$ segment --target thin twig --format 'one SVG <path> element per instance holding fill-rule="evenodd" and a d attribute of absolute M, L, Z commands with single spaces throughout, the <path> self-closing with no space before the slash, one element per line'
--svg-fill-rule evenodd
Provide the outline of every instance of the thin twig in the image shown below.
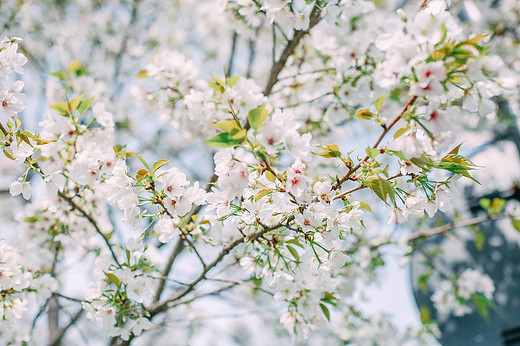
<path fill-rule="evenodd" d="M 406 104 L 402 111 L 397 115 L 389 125 L 384 125 L 383 130 L 381 134 L 375 143 L 371 148 L 377 148 L 383 139 L 393 126 L 400 120 L 403 115 L 408 109 L 414 103 L 417 98 L 414 94 Z M 350 178 L 352 174 L 360 168 L 362 164 L 368 161 L 369 157 L 367 154 L 364 159 L 358 162 L 358 164 L 350 168 L 344 176 L 340 179 L 333 185 L 333 189 L 337 189 L 346 181 Z"/>
<path fill-rule="evenodd" d="M 232 40 L 230 56 L 228 65 L 227 74 L 228 77 L 232 75 L 236 50 L 237 41 L 238 35 L 236 31 L 234 31 L 232 36 Z"/>
<path fill-rule="evenodd" d="M 232 283 L 240 285 L 243 285 L 254 289 L 270 295 L 274 295 L 275 294 L 271 292 L 255 285 L 244 281 L 239 280 L 235 280 L 218 278 L 206 278 L 206 280 L 211 281 L 215 281 L 227 283 Z"/>
<path fill-rule="evenodd" d="M 153 302 L 159 301 L 164 290 L 167 278 L 171 271 L 173 264 L 177 257 L 182 251 L 184 248 L 184 244 L 183 239 L 179 237 L 177 241 L 165 267 L 162 273 L 162 277 L 160 279 L 159 285 L 155 293 L 154 297 Z"/>
<path fill-rule="evenodd" d="M 238 283 L 231 283 L 230 285 L 224 286 L 212 291 L 207 292 L 203 292 L 192 296 L 186 299 L 184 299 L 174 302 L 176 303 L 170 306 L 171 307 L 176 306 L 184 304 L 190 303 L 198 299 L 203 298 L 208 296 L 217 295 L 220 293 L 238 285 Z"/>
<path fill-rule="evenodd" d="M 308 29 L 304 30 L 295 30 L 292 39 L 288 43 L 285 48 L 280 57 L 272 67 L 269 78 L 263 93 L 266 96 L 270 94 L 273 87 L 278 81 L 278 77 L 280 73 L 284 67 L 289 57 L 291 56 L 301 40 L 305 35 L 309 33 L 312 28 L 320 22 L 321 18 L 320 11 L 318 7 L 314 7 L 310 16 L 310 23 Z"/>
<path fill-rule="evenodd" d="M 358 186 L 349 190 L 348 190 L 336 195 L 333 199 L 334 200 L 342 198 L 347 195 L 358 190 L 360 190 L 366 188 L 367 188 L 367 186 L 362 184 Z M 402 176 L 402 174 L 400 172 L 396 174 L 386 179 L 389 181 L 397 178 Z"/>
<path fill-rule="evenodd" d="M 101 230 L 92 216 L 88 214 L 88 213 L 75 203 L 71 197 L 66 196 L 63 192 L 59 191 L 58 195 L 66 201 L 71 207 L 77 211 L 91 223 L 97 233 L 102 237 L 108 248 L 116 264 L 121 268 L 121 266 L 117 258 L 107 237 Z"/>
<path fill-rule="evenodd" d="M 160 300 L 162 294 L 165 288 L 166 279 L 169 275 L 173 266 L 173 264 L 178 256 L 183 250 L 185 248 L 184 239 L 180 236 L 170 256 L 166 266 L 162 273 L 162 277 L 165 279 L 161 279 L 160 283 L 156 291 L 154 298 L 154 303 Z M 198 205 L 193 207 L 189 214 L 185 218 L 185 220 L 191 220 L 193 216 L 198 214 L 202 208 L 202 205 Z M 205 191 L 209 193 L 214 182 L 216 182 L 218 178 L 214 173 L 206 185 Z M 168 215 L 173 218 L 173 217 L 165 207 L 159 199 L 159 203 L 167 214 Z"/>
<path fill-rule="evenodd" d="M 53 346 L 57 346 L 61 345 L 61 342 L 66 333 L 71 326 L 75 325 L 84 312 L 85 310 L 81 307 L 79 311 L 73 316 L 72 317 L 68 324 L 64 327 L 59 329 L 58 333 L 55 336 L 54 341 L 49 345 Z"/>
<path fill-rule="evenodd" d="M 284 222 L 271 227 L 263 228 L 248 236 L 244 235 L 227 244 L 220 252 L 216 258 L 204 268 L 200 275 L 187 286 L 164 301 L 153 304 L 148 308 L 151 316 L 153 316 L 169 308 L 171 304 L 185 296 L 193 290 L 198 283 L 206 278 L 206 274 L 218 264 L 232 250 L 237 246 L 247 240 L 253 241 L 261 237 L 266 233 L 282 226 L 286 223 Z"/>
<path fill-rule="evenodd" d="M 303 104 L 312 103 L 320 100 L 328 96 L 333 95 L 333 92 L 328 92 L 322 95 L 321 95 L 309 100 L 305 100 L 292 104 L 287 105 L 281 108 L 293 108 Z"/>
<path fill-rule="evenodd" d="M 510 216 L 506 214 L 501 214 L 499 215 L 491 215 L 493 216 L 486 215 L 462 221 L 456 222 L 452 222 L 448 224 L 430 229 L 424 231 L 416 232 L 408 238 L 408 242 L 412 242 L 420 238 L 427 238 L 436 235 L 445 233 L 455 228 L 465 227 L 481 223 L 487 221 L 496 220 L 508 217 Z"/>
<path fill-rule="evenodd" d="M 138 7 L 140 0 L 134 0 L 131 11 L 130 19 L 123 35 L 121 46 L 116 56 L 113 76 L 112 79 L 114 85 L 117 86 L 118 84 L 117 80 L 120 72 L 123 55 L 124 55 L 127 49 L 130 36 L 130 32 L 137 18 L 138 11 Z M 115 87 L 115 91 L 117 94 L 119 87 Z"/>

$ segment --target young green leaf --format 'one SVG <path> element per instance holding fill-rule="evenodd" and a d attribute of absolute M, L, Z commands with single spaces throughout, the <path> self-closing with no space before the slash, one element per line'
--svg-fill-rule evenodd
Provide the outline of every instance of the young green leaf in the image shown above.
<path fill-rule="evenodd" d="M 327 307 L 323 304 L 319 303 L 320 307 L 328 321 L 330 322 L 330 312 Z"/>
<path fill-rule="evenodd" d="M 232 133 L 233 131 L 238 132 L 241 128 L 239 125 L 235 120 L 227 120 L 221 122 L 212 124 L 212 126 L 223 131 L 228 133 Z"/>
<path fill-rule="evenodd" d="M 240 73 L 240 75 L 229 77 L 226 82 L 227 86 L 231 88 L 236 85 L 236 84 L 240 79 L 242 75 Z"/>
<path fill-rule="evenodd" d="M 73 111 L 77 109 L 79 105 L 79 104 L 84 96 L 84 93 L 81 94 L 81 95 L 75 98 L 71 101 L 69 103 L 69 109 Z"/>
<path fill-rule="evenodd" d="M 80 114 L 84 114 L 91 106 L 93 102 L 95 97 L 94 96 L 81 101 L 77 107 L 77 109 Z"/>
<path fill-rule="evenodd" d="M 148 72 L 146 71 L 148 70 L 142 70 L 138 72 L 137 75 L 138 78 L 144 78 L 149 76 Z"/>
<path fill-rule="evenodd" d="M 359 109 L 354 116 L 355 118 L 363 120 L 368 120 L 372 119 L 374 115 L 367 109 Z"/>
<path fill-rule="evenodd" d="M 68 107 L 69 107 L 68 103 L 64 101 L 60 101 L 62 102 L 59 102 L 49 106 L 50 109 L 55 111 L 59 113 L 61 115 L 66 115 L 69 109 Z"/>
<path fill-rule="evenodd" d="M 515 229 L 516 231 L 520 232 L 520 219 L 513 219 L 515 218 L 511 219 L 512 225 Z"/>
<path fill-rule="evenodd" d="M 118 277 L 113 274 L 105 272 L 104 272 L 107 278 L 119 288 L 120 288 L 121 284 L 121 283 Z"/>
<path fill-rule="evenodd" d="M 266 119 L 268 112 L 264 104 L 260 105 L 260 106 L 249 111 L 248 116 L 248 122 L 251 127 L 256 131 L 258 131 L 261 127 Z"/>
<path fill-rule="evenodd" d="M 298 253 L 294 248 L 289 245 L 286 246 L 289 251 L 295 259 L 297 263 L 298 261 L 299 263 L 300 258 Z"/>
<path fill-rule="evenodd" d="M 379 114 L 382 108 L 384 102 L 386 98 L 387 94 L 382 95 L 384 96 L 379 97 L 376 101 L 375 105 L 377 113 Z"/>
<path fill-rule="evenodd" d="M 152 177 L 156 171 L 170 161 L 166 159 L 161 159 L 159 160 L 153 164 L 151 172 Z"/>

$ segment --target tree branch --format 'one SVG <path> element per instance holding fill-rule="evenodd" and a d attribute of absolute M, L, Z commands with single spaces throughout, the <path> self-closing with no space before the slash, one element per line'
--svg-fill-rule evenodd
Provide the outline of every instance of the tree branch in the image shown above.
<path fill-rule="evenodd" d="M 148 309 L 152 317 L 159 313 L 168 309 L 172 304 L 174 302 L 185 296 L 193 290 L 198 283 L 206 278 L 206 274 L 212 269 L 232 250 L 237 246 L 247 240 L 252 241 L 262 236 L 266 233 L 282 226 L 285 223 L 281 223 L 274 226 L 260 229 L 249 236 L 244 235 L 227 244 L 213 261 L 204 267 L 204 268 L 200 275 L 194 280 L 181 290 L 164 301 L 152 304 Z"/>
<path fill-rule="evenodd" d="M 360 190 L 366 188 L 367 188 L 367 186 L 362 184 L 358 186 L 349 190 L 348 190 L 336 195 L 333 199 L 334 200 L 342 198 L 347 195 L 358 190 Z M 402 174 L 400 172 L 396 174 L 386 179 L 389 181 L 397 178 L 402 176 Z"/>
<path fill-rule="evenodd" d="M 267 96 L 271 93 L 273 86 L 277 83 L 279 74 L 283 69 L 288 59 L 292 54 L 299 43 L 304 36 L 309 33 L 312 28 L 320 22 L 321 16 L 319 8 L 315 6 L 312 11 L 310 18 L 310 23 L 308 29 L 304 30 L 295 30 L 292 39 L 288 43 L 282 53 L 280 57 L 273 65 L 266 85 L 263 92 L 264 95 Z"/>
<path fill-rule="evenodd" d="M 414 94 L 407 103 L 403 109 L 393 120 L 389 125 L 383 125 L 383 131 L 372 148 L 377 148 L 383 139 L 390 130 L 401 118 L 410 106 L 414 103 L 417 98 Z M 368 161 L 369 157 L 367 154 L 363 160 L 359 161 L 357 165 L 351 167 L 345 175 L 335 183 L 333 185 L 333 190 L 337 189 L 346 181 L 350 178 L 352 174 L 360 168 L 362 164 Z"/>
<path fill-rule="evenodd" d="M 510 216 L 506 214 L 501 214 L 499 215 L 491 215 L 493 216 L 486 215 L 462 221 L 456 222 L 452 222 L 448 224 L 430 229 L 423 231 L 416 232 L 409 237 L 408 240 L 409 243 L 414 241 L 420 238 L 427 238 L 436 235 L 445 233 L 453 229 L 461 227 L 465 227 L 481 223 L 486 221 L 499 220 Z"/>
<path fill-rule="evenodd" d="M 64 327 L 59 329 L 54 338 L 55 339 L 51 339 L 51 341 L 50 345 L 53 346 L 57 346 L 61 345 L 61 342 L 66 333 L 70 327 L 74 325 L 79 319 L 81 317 L 85 310 L 83 308 L 79 308 L 81 309 L 73 316 L 68 324 Z"/>
<path fill-rule="evenodd" d="M 231 75 L 233 71 L 234 60 L 236 51 L 236 47 L 238 35 L 236 31 L 234 31 L 232 36 L 232 40 L 230 56 L 228 66 L 227 72 L 226 73 L 228 77 L 231 76 Z"/>
<path fill-rule="evenodd" d="M 58 190 L 58 195 L 66 201 L 73 209 L 77 211 L 91 223 L 97 233 L 102 237 L 108 248 L 116 264 L 120 267 L 121 266 L 116 256 L 108 239 L 98 226 L 96 222 L 91 215 L 90 215 L 84 210 L 74 202 L 72 198 L 67 196 L 62 192 Z"/>

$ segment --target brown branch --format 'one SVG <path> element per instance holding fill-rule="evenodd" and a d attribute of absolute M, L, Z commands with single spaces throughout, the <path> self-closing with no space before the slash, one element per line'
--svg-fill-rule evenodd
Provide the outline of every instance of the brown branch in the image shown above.
<path fill-rule="evenodd" d="M 167 278 L 171 271 L 173 264 L 177 257 L 182 251 L 184 248 L 184 244 L 183 239 L 179 237 L 172 252 L 164 269 L 162 273 L 162 277 L 160 279 L 158 287 L 155 294 L 153 302 L 159 301 L 164 290 Z"/>
<path fill-rule="evenodd" d="M 116 264 L 120 267 L 121 266 L 117 258 L 107 237 L 101 230 L 91 215 L 90 215 L 84 210 L 74 202 L 72 198 L 67 196 L 62 192 L 58 190 L 58 195 L 66 201 L 73 209 L 77 211 L 91 223 L 97 233 L 102 237 L 108 248 Z"/>
<path fill-rule="evenodd" d="M 506 214 L 501 214 L 499 215 L 491 215 L 493 216 L 486 215 L 462 221 L 456 222 L 452 222 L 448 224 L 412 234 L 408 239 L 408 242 L 413 242 L 420 238 L 427 238 L 436 235 L 445 233 L 453 229 L 461 227 L 465 227 L 478 224 L 487 221 L 496 220 L 508 217 L 510 217 Z"/>
<path fill-rule="evenodd" d="M 362 184 L 358 186 L 349 190 L 348 190 L 336 195 L 333 199 L 334 200 L 339 199 L 355 191 L 367 188 L 367 186 Z M 402 176 L 402 174 L 400 172 L 396 174 L 386 179 L 389 181 L 397 178 Z"/>
<path fill-rule="evenodd" d="M 115 59 L 114 68 L 112 79 L 114 85 L 117 86 L 118 81 L 117 81 L 120 73 L 122 61 L 123 56 L 127 50 L 128 46 L 128 42 L 130 38 L 130 33 L 137 19 L 138 9 L 139 4 L 140 0 L 135 0 L 132 5 L 130 19 L 125 29 L 122 40 L 122 43 L 118 52 Z M 116 92 L 117 94 L 117 87 Z"/>
<path fill-rule="evenodd" d="M 178 256 L 185 248 L 184 240 L 181 236 L 177 242 L 168 260 L 167 264 L 162 273 L 162 277 L 154 297 L 154 303 L 160 300 L 160 298 L 165 288 L 166 281 L 171 271 L 173 264 Z M 198 205 L 193 207 L 189 214 L 186 216 L 185 220 L 191 220 L 193 216 L 198 214 L 202 208 L 202 205 Z M 214 182 L 216 182 L 218 178 L 214 173 L 206 185 L 205 191 L 209 192 Z M 159 202 L 166 214 L 172 218 L 174 217 L 171 215 L 160 199 Z M 204 263 L 199 255 L 198 255 L 202 263 Z"/>
<path fill-rule="evenodd" d="M 234 284 L 246 286 L 251 288 L 273 296 L 275 294 L 274 293 L 264 289 L 260 287 L 245 281 L 228 279 L 216 278 L 206 278 L 206 280 L 211 281 L 215 281 L 227 283 L 232 283 Z"/>
<path fill-rule="evenodd" d="M 54 339 L 51 339 L 51 341 L 50 345 L 53 346 L 57 346 L 61 345 L 61 342 L 66 333 L 70 327 L 74 325 L 79 319 L 81 317 L 85 310 L 83 308 L 79 308 L 81 309 L 73 316 L 72 317 L 69 323 L 64 327 L 59 329 L 57 333 L 55 334 Z"/>
<path fill-rule="evenodd" d="M 182 299 L 175 302 L 176 303 L 170 306 L 170 307 L 177 306 L 183 304 L 191 303 L 192 302 L 200 298 L 203 298 L 209 296 L 216 295 L 238 285 L 240 283 L 230 283 L 230 284 L 219 288 L 212 291 L 200 293 L 192 296 L 186 299 Z"/>
<path fill-rule="evenodd" d="M 295 30 L 292 39 L 288 43 L 284 49 L 279 59 L 272 66 L 268 81 L 263 92 L 264 95 L 267 96 L 271 93 L 272 89 L 278 80 L 278 76 L 285 66 L 288 59 L 293 53 L 295 49 L 303 37 L 310 32 L 311 29 L 320 22 L 321 18 L 321 14 L 319 8 L 315 6 L 312 11 L 310 18 L 310 22 L 309 27 L 305 30 Z"/>
<path fill-rule="evenodd" d="M 234 31 L 232 36 L 231 49 L 230 56 L 228 64 L 228 68 L 226 73 L 227 77 L 230 77 L 233 71 L 234 63 L 235 58 L 237 41 L 238 35 L 236 31 Z"/>
<path fill-rule="evenodd" d="M 261 237 L 266 233 L 284 225 L 282 223 L 271 227 L 263 228 L 254 233 L 249 236 L 244 235 L 227 244 L 220 252 L 216 258 L 212 262 L 205 266 L 200 275 L 194 280 L 181 290 L 169 298 L 162 302 L 158 302 L 151 305 L 148 309 L 149 312 L 152 317 L 157 314 L 169 308 L 172 304 L 174 302 L 182 298 L 192 291 L 198 283 L 205 279 L 206 279 L 206 274 L 219 263 L 220 263 L 225 256 L 238 245 L 248 240 L 253 241 Z"/>
<path fill-rule="evenodd" d="M 49 344 L 53 344 L 56 339 L 58 338 L 60 329 L 59 326 L 59 313 L 60 307 L 58 304 L 58 298 L 56 295 L 52 295 L 48 300 L 48 318 L 49 340 Z"/>
<path fill-rule="evenodd" d="M 392 121 L 389 125 L 383 125 L 383 131 L 375 143 L 371 148 L 377 148 L 383 139 L 393 126 L 400 120 L 403 115 L 414 102 L 417 98 L 417 96 L 412 96 L 403 109 Z M 360 161 L 354 166 L 349 169 L 346 174 L 333 185 L 333 189 L 337 189 L 346 181 L 351 177 L 353 173 L 359 169 L 363 163 L 367 162 L 369 158 L 368 154 L 364 159 Z"/>
<path fill-rule="evenodd" d="M 0 124 L 0 131 L 5 135 L 3 136 L 7 136 L 8 132 L 5 128 L 1 122 Z"/>

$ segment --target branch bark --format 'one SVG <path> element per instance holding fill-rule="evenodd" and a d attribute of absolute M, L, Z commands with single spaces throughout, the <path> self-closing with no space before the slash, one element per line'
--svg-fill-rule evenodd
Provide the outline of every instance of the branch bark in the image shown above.
<path fill-rule="evenodd" d="M 375 143 L 371 148 L 377 148 L 383 139 L 393 126 L 400 120 L 403 115 L 413 104 L 417 98 L 417 96 L 412 96 L 403 109 L 392 121 L 389 125 L 383 125 L 383 131 Z M 333 185 L 334 190 L 338 189 L 341 185 L 351 177 L 353 173 L 359 169 L 363 163 L 367 162 L 369 158 L 368 154 L 364 159 L 360 161 L 354 166 L 349 169 L 346 174 Z"/>
<path fill-rule="evenodd" d="M 108 248 L 116 264 L 120 267 L 121 266 L 117 258 L 107 237 L 101 230 L 92 216 L 88 214 L 88 213 L 75 203 L 71 197 L 66 196 L 63 192 L 59 191 L 58 193 L 59 197 L 63 198 L 73 209 L 77 211 L 91 223 L 97 233 L 102 237 Z"/>
<path fill-rule="evenodd" d="M 314 7 L 310 16 L 310 23 L 308 29 L 304 30 L 295 30 L 292 39 L 288 43 L 284 49 L 279 59 L 273 65 L 266 85 L 263 92 L 264 95 L 267 96 L 271 93 L 272 89 L 278 80 L 278 76 L 285 66 L 288 59 L 293 53 L 295 49 L 298 45 L 302 38 L 309 33 L 311 29 L 319 23 L 321 19 L 321 15 L 320 11 L 318 7 Z"/>

